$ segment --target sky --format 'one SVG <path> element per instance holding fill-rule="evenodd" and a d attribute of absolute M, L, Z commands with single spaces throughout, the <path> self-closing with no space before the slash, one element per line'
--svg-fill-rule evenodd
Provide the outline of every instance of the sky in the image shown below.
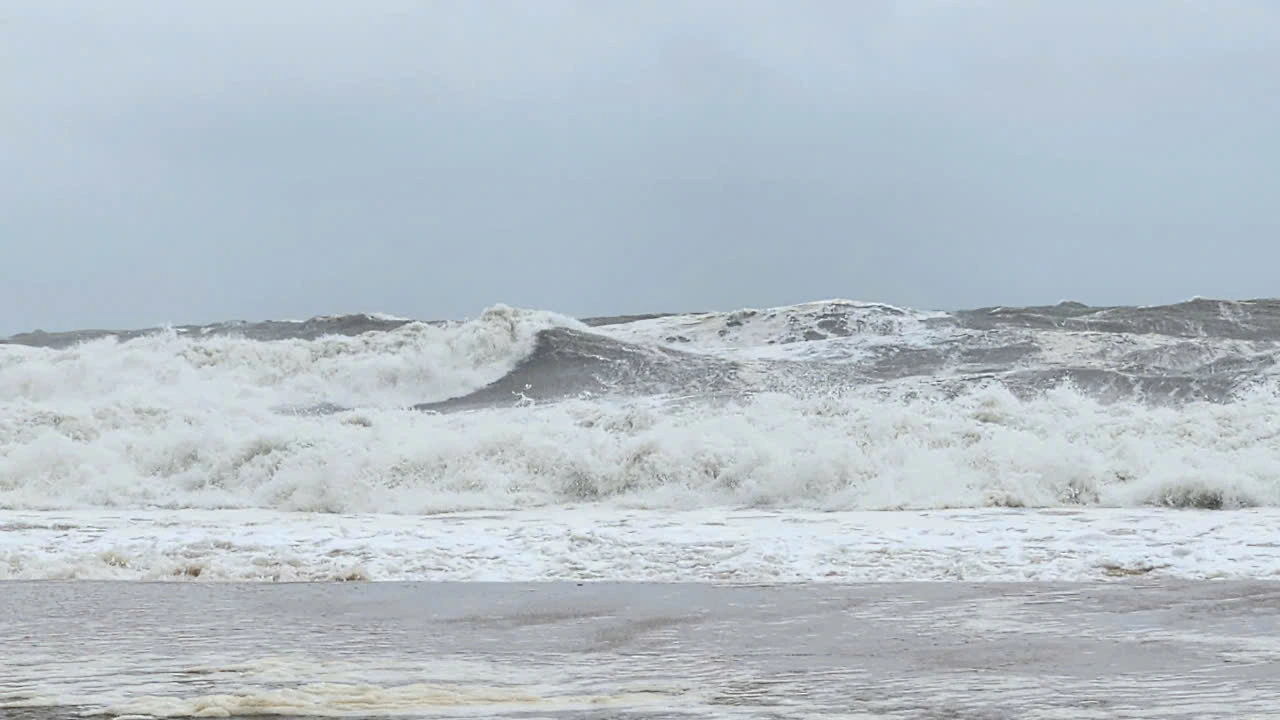
<path fill-rule="evenodd" d="M 0 19 L 0 333 L 285 318 L 374 310 L 425 319 L 470 317 L 497 303 L 578 315 L 763 307 L 837 297 L 935 309 L 1080 301 L 1092 304 L 1157 304 L 1197 297 L 1280 297 L 1280 0 L 829 0 L 579 0 L 233 0 L 181 2 L 7 0 Z"/>

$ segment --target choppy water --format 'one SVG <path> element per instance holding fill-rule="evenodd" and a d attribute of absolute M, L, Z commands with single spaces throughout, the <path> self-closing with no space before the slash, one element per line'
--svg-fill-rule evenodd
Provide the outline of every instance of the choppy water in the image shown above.
<path fill-rule="evenodd" d="M 604 501 L 650 507 L 766 506 L 828 509 L 1094 505 L 1228 508 L 1280 505 L 1280 412 L 1275 369 L 1280 346 L 1280 301 L 1193 301 L 1172 306 L 1095 308 L 1072 304 L 925 313 L 876 304 L 832 301 L 761 310 L 575 320 L 550 313 L 497 307 L 470 321 L 437 323 L 364 315 L 125 332 L 30 333 L 0 346 L 0 509 L 253 508 L 291 511 L 416 513 Z"/>
<path fill-rule="evenodd" d="M 760 310 L 588 318 L 580 322 L 546 313 L 516 313 L 509 320 L 511 355 L 476 359 L 513 365 L 512 372 L 479 389 L 459 385 L 441 398 L 417 398 L 423 408 L 508 406 L 514 393 L 541 400 L 588 396 L 735 391 L 837 389 L 910 378 L 938 380 L 957 388 L 994 379 L 1025 392 L 1041 391 L 1067 381 L 1085 392 L 1113 399 L 1227 401 L 1237 392 L 1274 378 L 1280 332 L 1280 300 L 1228 301 L 1198 299 L 1174 305 L 1146 307 L 1094 307 L 1072 302 L 1036 307 L 1000 307 L 952 312 L 918 312 L 886 305 L 835 300 Z M 39 331 L 12 336 L 6 343 L 61 349 L 104 338 L 128 341 L 166 333 L 189 339 L 238 338 L 268 342 L 387 333 L 424 324 L 446 329 L 459 327 L 442 321 L 423 323 L 393 316 L 358 314 L 293 321 L 240 322 L 125 331 L 86 330 L 54 333 Z"/>

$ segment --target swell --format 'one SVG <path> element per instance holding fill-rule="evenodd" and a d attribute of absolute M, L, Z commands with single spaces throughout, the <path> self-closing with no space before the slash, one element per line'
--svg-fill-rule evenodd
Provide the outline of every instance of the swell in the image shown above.
<path fill-rule="evenodd" d="M 889 305 L 835 300 L 775 308 L 699 313 L 653 313 L 583 318 L 580 322 L 587 327 L 603 328 L 645 321 L 685 317 L 711 318 L 719 322 L 722 335 L 750 323 L 780 319 L 792 332 L 780 332 L 765 342 L 783 344 L 863 334 L 892 334 L 902 331 L 902 322 L 916 316 L 922 325 L 937 328 L 955 327 L 981 331 L 1005 329 L 1066 330 L 1120 334 L 1156 334 L 1187 338 L 1214 338 L 1244 340 L 1280 340 L 1280 299 L 1224 300 L 1199 298 L 1180 303 L 1152 306 L 1093 306 L 1071 301 L 1045 306 L 1012 307 L 1002 306 L 922 314 Z M 263 341 L 298 339 L 309 340 L 331 335 L 353 336 L 368 332 L 390 331 L 413 321 L 444 326 L 445 320 L 422 321 L 377 314 L 357 313 L 314 317 L 307 320 L 230 321 L 203 325 L 183 325 L 124 330 L 88 329 L 54 332 L 35 330 L 0 339 L 0 343 L 59 348 L 107 337 L 126 341 L 168 330 L 189 336 L 234 336 Z"/>
<path fill-rule="evenodd" d="M 961 311 L 954 314 L 956 321 L 963 327 L 979 330 L 1015 327 L 1046 330 L 1071 330 L 1117 334 L 1153 334 L 1184 338 L 1209 338 L 1270 341 L 1280 339 L 1280 299 L 1261 299 L 1236 301 L 1199 298 L 1185 302 L 1167 305 L 1142 307 L 1124 306 L 1095 307 L 1073 302 L 1065 302 L 1052 306 L 1017 308 L 1000 307 Z"/>
<path fill-rule="evenodd" d="M 126 342 L 166 332 L 192 338 L 238 337 L 258 341 L 301 340 L 314 340 L 327 336 L 353 337 L 369 332 L 392 331 L 413 321 L 407 319 L 367 314 L 349 314 L 334 316 L 321 316 L 302 321 L 273 320 L 258 322 L 231 321 L 204 325 L 184 325 L 126 330 L 90 329 L 56 332 L 38 330 L 18 334 L 0 340 L 0 344 L 11 344 L 54 349 L 65 349 L 83 343 L 108 338 Z"/>

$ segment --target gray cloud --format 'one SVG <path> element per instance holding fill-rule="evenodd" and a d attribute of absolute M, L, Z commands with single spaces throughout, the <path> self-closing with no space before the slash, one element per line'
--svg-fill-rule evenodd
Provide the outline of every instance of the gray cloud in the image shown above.
<path fill-rule="evenodd" d="M 0 11 L 0 77 L 10 102 L 0 147 L 7 169 L 0 177 L 0 332 L 380 310 L 424 317 L 467 316 L 496 301 L 581 314 L 758 306 L 840 295 L 933 308 L 1054 301 L 1165 303 L 1196 294 L 1229 297 L 1275 295 L 1280 250 L 1280 5 L 1264 0 L 1089 2 L 654 2 L 417 2 L 48 3 L 20 0 Z"/>

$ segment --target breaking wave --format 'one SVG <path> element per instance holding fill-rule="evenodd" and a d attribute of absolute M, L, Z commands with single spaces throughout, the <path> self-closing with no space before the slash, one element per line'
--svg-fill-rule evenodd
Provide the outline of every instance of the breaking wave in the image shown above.
<path fill-rule="evenodd" d="M 468 508 L 505 508 L 602 502 L 645 507 L 736 505 L 833 509 L 1102 505 L 1224 508 L 1280 504 L 1280 400 L 1275 379 L 1280 340 L 1280 301 L 1196 301 L 1152 308 L 1093 308 L 1071 302 L 1047 307 L 918 312 L 879 304 L 827 301 L 770 309 L 577 320 L 552 313 L 494 307 L 472 321 L 439 323 L 369 315 L 122 332 L 28 333 L 0 345 L 0 507 L 19 509 L 248 507 L 325 512 L 427 513 Z"/>

